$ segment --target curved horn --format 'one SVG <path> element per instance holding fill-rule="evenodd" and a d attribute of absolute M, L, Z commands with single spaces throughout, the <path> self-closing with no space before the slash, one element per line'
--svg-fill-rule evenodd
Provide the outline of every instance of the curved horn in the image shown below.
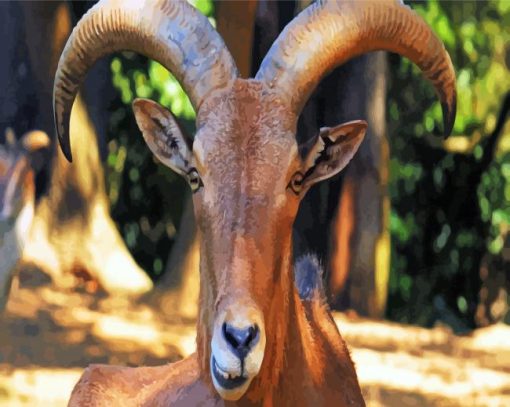
<path fill-rule="evenodd" d="M 264 59 L 255 78 L 265 82 L 282 93 L 283 99 L 288 101 L 293 112 L 298 116 L 308 98 L 325 74 L 353 57 L 370 51 L 383 50 L 394 52 L 406 57 L 419 66 L 427 78 L 433 83 L 439 96 L 443 109 L 444 131 L 446 136 L 450 135 L 455 120 L 456 106 L 455 73 L 449 56 L 442 43 L 424 21 L 417 14 L 397 0 L 385 1 L 381 0 L 363 1 L 342 0 L 329 2 L 318 1 L 301 12 L 283 31 L 273 45 Z"/>
<path fill-rule="evenodd" d="M 185 1 L 161 0 L 103 0 L 90 9 L 77 24 L 67 42 L 58 64 L 54 86 L 53 99 L 56 131 L 63 152 L 68 160 L 72 160 L 69 136 L 69 122 L 72 105 L 80 85 L 89 69 L 100 58 L 115 51 L 128 50 L 137 52 L 158 61 L 175 75 L 190 98 L 192 104 L 197 111 L 205 99 L 213 90 L 227 86 L 238 75 L 235 63 L 220 36 L 211 25 L 206 17 Z"/>

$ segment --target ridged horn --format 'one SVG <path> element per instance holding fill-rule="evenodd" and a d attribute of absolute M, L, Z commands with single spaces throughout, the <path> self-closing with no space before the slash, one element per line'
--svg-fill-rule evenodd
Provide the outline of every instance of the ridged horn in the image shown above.
<path fill-rule="evenodd" d="M 262 63 L 255 78 L 267 83 L 271 87 L 279 90 L 295 114 L 299 115 L 304 105 L 319 82 L 327 73 L 353 57 L 370 51 L 383 50 L 397 53 L 407 58 L 420 67 L 424 74 L 434 85 L 442 104 L 445 136 L 450 134 L 455 120 L 456 106 L 455 74 L 451 60 L 443 44 L 421 17 L 399 0 L 340 0 L 338 1 L 319 1 L 306 8 L 285 28 L 272 46 Z"/>
<path fill-rule="evenodd" d="M 116 51 L 128 50 L 137 52 L 158 61 L 170 71 L 181 84 L 188 95 L 194 108 L 198 111 L 202 103 L 213 90 L 227 86 L 238 75 L 235 63 L 219 34 L 211 25 L 206 17 L 185 1 L 165 0 L 102 0 L 90 9 L 79 22 L 70 35 L 59 61 L 54 84 L 53 99 L 56 131 L 63 152 L 68 160 L 72 160 L 69 136 L 69 122 L 72 105 L 81 83 L 90 67 L 100 58 Z"/>

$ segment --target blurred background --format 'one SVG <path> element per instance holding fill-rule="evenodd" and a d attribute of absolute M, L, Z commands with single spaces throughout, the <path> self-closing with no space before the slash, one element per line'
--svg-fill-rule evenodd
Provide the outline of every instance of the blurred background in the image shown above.
<path fill-rule="evenodd" d="M 316 135 L 319 128 L 361 118 L 369 122 L 369 133 L 356 156 L 343 173 L 311 189 L 300 207 L 294 230 L 295 255 L 316 252 L 324 265 L 329 302 L 342 332 L 352 349 L 368 405 L 510 405 L 510 340 L 508 294 L 510 287 L 510 120 L 510 0 L 473 1 L 432 1 L 407 3 L 432 26 L 449 51 L 457 74 L 458 112 L 452 136 L 443 141 L 441 108 L 433 89 L 412 63 L 393 54 L 375 52 L 352 60 L 325 78 L 307 103 L 299 122 L 298 141 L 303 142 Z M 198 248 L 189 192 L 186 182 L 152 157 L 135 123 L 130 103 L 137 97 L 151 98 L 172 110 L 186 132 L 193 135 L 195 113 L 181 87 L 160 64 L 128 51 L 101 60 L 90 73 L 74 108 L 71 123 L 75 163 L 67 164 L 57 147 L 53 128 L 52 87 L 57 62 L 71 29 L 95 1 L 0 2 L 0 142 L 6 145 L 10 128 L 18 140 L 29 130 L 44 130 L 53 142 L 33 159 L 35 214 L 24 250 L 15 269 L 7 307 L 0 319 L 0 405 L 63 405 L 82 369 L 89 363 L 156 364 L 179 359 L 193 350 L 198 291 Z M 232 52 L 242 76 L 251 77 L 280 31 L 309 1 L 234 1 L 192 0 L 192 4 L 210 18 Z"/>

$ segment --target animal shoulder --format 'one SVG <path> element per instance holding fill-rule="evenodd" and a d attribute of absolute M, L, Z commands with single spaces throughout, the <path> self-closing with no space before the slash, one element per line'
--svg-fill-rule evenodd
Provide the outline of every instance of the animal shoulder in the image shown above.
<path fill-rule="evenodd" d="M 199 379 L 197 358 L 193 355 L 184 360 L 163 366 L 134 368 L 117 366 L 99 365 L 91 365 L 87 368 L 74 388 L 69 403 L 70 407 L 80 406 L 101 407 L 121 405 L 125 407 L 183 405 L 189 405 L 194 402 L 209 406 L 217 405 L 209 390 Z"/>

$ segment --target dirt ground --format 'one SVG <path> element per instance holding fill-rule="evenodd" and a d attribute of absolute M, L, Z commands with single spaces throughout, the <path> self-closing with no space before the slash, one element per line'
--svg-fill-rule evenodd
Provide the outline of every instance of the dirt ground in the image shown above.
<path fill-rule="evenodd" d="M 63 290 L 46 285 L 34 287 L 17 285 L 13 291 L 5 314 L 0 319 L 0 406 L 65 406 L 71 390 L 85 366 L 91 363 L 123 364 L 132 366 L 161 364 L 177 360 L 195 349 L 195 330 L 194 321 L 173 317 L 163 317 L 155 310 L 131 300 Z M 427 329 L 349 317 L 337 312 L 335 319 L 344 337 L 349 344 L 368 406 L 510 406 L 510 327 L 501 325 L 479 330 L 466 337 L 455 336 L 445 327 Z"/>

